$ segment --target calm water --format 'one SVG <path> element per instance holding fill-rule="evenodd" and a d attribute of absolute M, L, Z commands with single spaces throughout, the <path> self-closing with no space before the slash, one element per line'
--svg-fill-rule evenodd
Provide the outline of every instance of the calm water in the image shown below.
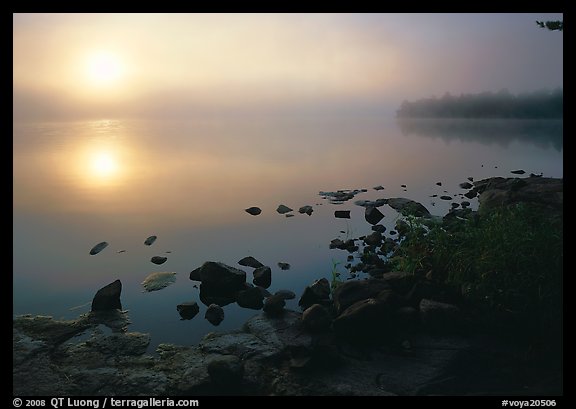
<path fill-rule="evenodd" d="M 354 200 L 404 196 L 421 202 L 435 215 L 445 215 L 450 203 L 429 196 L 435 194 L 464 192 L 457 185 L 471 177 L 514 176 L 508 172 L 519 169 L 552 177 L 563 177 L 562 121 L 405 121 L 366 117 L 360 118 L 259 118 L 170 121 L 99 120 L 83 122 L 14 124 L 13 145 L 13 312 L 52 315 L 57 318 L 73 318 L 89 310 L 92 297 L 99 288 L 119 278 L 123 282 L 122 306 L 130 312 L 131 330 L 152 333 L 152 348 L 160 342 L 195 343 L 207 332 L 235 328 L 259 311 L 239 308 L 235 303 L 224 307 L 226 319 L 216 328 L 204 319 L 205 308 L 187 275 L 206 261 L 220 261 L 246 270 L 249 283 L 252 269 L 239 266 L 236 261 L 250 254 L 273 269 L 271 290 L 290 289 L 299 296 L 307 284 L 320 277 L 331 278 L 332 262 L 346 263 L 347 251 L 328 249 L 331 238 L 357 237 L 371 231 L 363 216 L 363 209 L 351 201 L 335 206 L 319 196 L 318 191 L 367 188 Z M 177 272 L 177 282 L 162 290 L 144 294 L 141 283 L 148 274 L 158 271 Z M 198 301 L 201 311 L 193 320 L 181 321 L 175 305 L 190 300 Z M 386 206 L 380 208 L 386 216 L 382 223 L 391 229 L 398 214 Z M 295 217 L 287 218 L 274 210 L 280 203 L 295 209 Z M 89 249 L 102 240 L 111 244 L 97 256 L 89 256 Z M 335 209 L 351 210 L 351 220 L 333 218 Z M 168 261 L 159 267 L 149 261 L 153 255 L 168 256 Z M 250 216 L 243 209 L 256 205 L 264 211 L 258 216 Z M 314 213 L 310 216 L 296 212 L 303 205 L 313 205 Z M 151 247 L 142 244 L 149 235 L 159 236 Z M 280 270 L 278 262 L 290 262 L 290 270 Z M 297 299 L 288 302 L 288 307 L 297 309 Z M 383 185 L 386 190 L 376 191 L 373 186 Z"/>

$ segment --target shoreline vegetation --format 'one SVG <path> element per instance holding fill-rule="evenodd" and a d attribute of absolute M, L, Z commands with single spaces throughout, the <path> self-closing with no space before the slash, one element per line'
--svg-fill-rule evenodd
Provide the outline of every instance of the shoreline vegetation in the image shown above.
<path fill-rule="evenodd" d="M 299 299 L 300 312 L 285 309 L 282 296 L 275 294 L 260 300 L 264 309 L 235 331 L 209 333 L 196 345 L 159 344 L 155 355 L 146 354 L 150 335 L 128 331 L 128 313 L 120 309 L 121 282 L 111 283 L 95 295 L 92 312 L 66 322 L 43 316 L 24 315 L 13 318 L 13 394 L 18 395 L 238 395 L 376 395 L 380 396 L 439 395 L 500 395 L 555 396 L 563 394 L 562 360 L 563 212 L 563 180 L 532 175 L 528 177 L 492 178 L 461 183 L 467 199 L 479 198 L 478 212 L 456 202 L 444 217 L 433 217 L 422 204 L 401 197 L 355 203 L 366 208 L 365 216 L 374 233 L 345 241 L 333 239 L 330 248 L 355 254 L 361 263 L 346 267 L 357 279 L 342 281 L 335 263 L 331 284 L 325 277 L 308 285 Z M 216 271 L 222 279 L 234 278 L 226 292 L 238 287 L 234 297 L 251 291 L 240 271 L 220 263 L 208 262 L 190 273 L 190 278 L 218 293 L 221 289 L 212 279 Z M 389 205 L 399 213 L 393 239 L 383 235 L 378 206 Z M 353 193 L 324 192 L 330 200 L 351 200 Z"/>
<path fill-rule="evenodd" d="M 477 94 L 462 94 L 458 96 L 454 96 L 449 93 L 444 94 L 441 98 L 434 97 L 411 101 L 404 101 L 396 113 L 396 118 L 477 118 L 558 119 L 563 118 L 563 88 L 558 88 L 553 90 L 542 90 L 529 93 L 522 93 L 515 95 L 504 89 L 496 93 L 490 92 L 484 92 Z"/>

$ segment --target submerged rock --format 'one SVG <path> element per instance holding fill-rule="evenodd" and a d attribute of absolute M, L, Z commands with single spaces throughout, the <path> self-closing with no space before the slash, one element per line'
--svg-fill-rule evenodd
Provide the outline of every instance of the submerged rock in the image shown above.
<path fill-rule="evenodd" d="M 153 235 L 151 236 L 149 236 L 144 242 L 145 245 L 149 246 L 153 244 L 156 241 L 157 237 L 158 236 Z"/>
<path fill-rule="evenodd" d="M 122 287 L 121 281 L 119 279 L 105 286 L 98 290 L 93 299 L 91 309 L 93 311 L 123 310 L 122 309 L 120 298 Z"/>
<path fill-rule="evenodd" d="M 289 270 L 290 268 L 291 267 L 289 263 L 282 262 L 278 262 L 277 264 L 280 269 L 283 270 Z"/>
<path fill-rule="evenodd" d="M 167 261 L 167 257 L 159 256 L 154 256 L 149 260 L 153 263 L 159 265 L 164 263 Z"/>
<path fill-rule="evenodd" d="M 177 311 L 178 311 L 180 315 L 182 320 L 189 320 L 195 317 L 199 312 L 199 307 L 196 301 L 191 301 L 189 302 L 185 302 L 177 305 Z"/>
<path fill-rule="evenodd" d="M 172 284 L 176 281 L 176 272 L 156 272 L 149 274 L 141 284 L 143 285 L 145 292 L 157 291 L 166 287 Z"/>
<path fill-rule="evenodd" d="M 262 210 L 258 207 L 250 207 L 244 210 L 250 214 L 255 216 L 261 214 Z"/>
<path fill-rule="evenodd" d="M 102 251 L 102 250 L 108 246 L 108 243 L 104 241 L 97 244 L 90 250 L 89 254 L 91 255 L 95 255 Z"/>

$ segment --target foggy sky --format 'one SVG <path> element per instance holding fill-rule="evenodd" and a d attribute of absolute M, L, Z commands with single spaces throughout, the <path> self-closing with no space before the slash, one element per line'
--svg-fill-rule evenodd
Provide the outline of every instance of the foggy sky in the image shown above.
<path fill-rule="evenodd" d="M 13 87 L 14 119 L 67 119 L 107 117 L 162 116 L 182 116 L 279 112 L 298 113 L 373 113 L 392 114 L 402 101 L 442 95 L 447 92 L 454 95 L 506 89 L 513 93 L 563 87 L 563 34 L 539 28 L 534 20 L 562 20 L 563 14 L 509 14 L 13 14 Z M 88 54 L 101 51 L 114 52 L 124 69 L 124 75 L 112 86 L 97 88 L 87 80 L 83 62 Z"/>

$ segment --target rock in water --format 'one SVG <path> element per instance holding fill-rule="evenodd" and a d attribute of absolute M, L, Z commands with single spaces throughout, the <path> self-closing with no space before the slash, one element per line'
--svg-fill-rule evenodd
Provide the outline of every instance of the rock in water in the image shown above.
<path fill-rule="evenodd" d="M 155 264 L 159 265 L 162 264 L 167 261 L 167 257 L 157 256 L 153 256 L 150 261 Z"/>
<path fill-rule="evenodd" d="M 238 264 L 244 266 L 255 268 L 259 268 L 264 266 L 262 263 L 251 256 L 247 256 L 238 261 Z"/>
<path fill-rule="evenodd" d="M 246 281 L 246 272 L 242 270 L 232 267 L 220 262 L 216 262 L 208 261 L 203 264 L 197 274 L 195 271 L 191 272 L 191 279 L 199 278 L 205 288 L 209 290 L 215 290 L 220 293 L 232 293 L 240 290 L 243 288 Z M 193 273 L 195 273 L 193 278 Z"/>
<path fill-rule="evenodd" d="M 312 214 L 313 210 L 312 206 L 308 205 L 307 205 L 300 207 L 298 211 L 300 212 L 299 213 L 303 214 L 305 213 L 310 216 Z"/>
<path fill-rule="evenodd" d="M 215 304 L 211 304 L 206 311 L 205 315 L 205 319 L 209 321 L 213 325 L 217 326 L 223 321 L 224 317 L 224 310 L 219 305 Z"/>
<path fill-rule="evenodd" d="M 470 183 L 468 182 L 464 182 L 459 184 L 460 188 L 465 189 L 470 189 L 474 186 Z"/>
<path fill-rule="evenodd" d="M 98 311 L 121 310 L 122 308 L 120 300 L 122 285 L 120 280 L 115 280 L 115 281 L 98 290 L 93 299 L 92 304 L 91 311 Z"/>
<path fill-rule="evenodd" d="M 350 219 L 350 210 L 338 210 L 334 212 L 335 217 L 338 218 L 343 218 Z"/>
<path fill-rule="evenodd" d="M 527 173 L 523 170 L 513 170 L 515 171 L 511 171 L 511 173 L 516 174 L 523 174 Z"/>
<path fill-rule="evenodd" d="M 252 207 L 245 209 L 245 211 L 250 214 L 255 216 L 261 214 L 262 210 L 258 207 Z"/>
<path fill-rule="evenodd" d="M 97 244 L 90 250 L 90 255 L 95 255 L 102 251 L 102 250 L 108 246 L 108 243 L 106 242 L 101 242 Z"/>
<path fill-rule="evenodd" d="M 199 311 L 199 307 L 197 303 L 195 301 L 191 301 L 189 302 L 185 302 L 177 305 L 177 311 L 178 311 L 180 315 L 182 320 L 189 320 L 193 318 L 197 315 Z"/>
<path fill-rule="evenodd" d="M 291 267 L 289 263 L 282 262 L 278 262 L 277 264 L 280 269 L 283 270 L 289 270 L 290 268 Z"/>
<path fill-rule="evenodd" d="M 290 208 L 282 204 L 281 205 L 280 204 L 276 210 L 279 214 L 284 214 L 292 211 L 294 210 Z"/>
<path fill-rule="evenodd" d="M 258 268 L 254 270 L 253 275 L 253 283 L 257 286 L 261 287 L 266 288 L 270 287 L 271 283 L 271 268 L 267 266 L 263 266 Z"/>
<path fill-rule="evenodd" d="M 378 223 L 384 216 L 377 208 L 373 207 L 366 207 L 365 210 L 365 220 L 372 225 L 374 225 Z"/>
<path fill-rule="evenodd" d="M 141 284 L 142 284 L 146 292 L 156 291 L 164 288 L 172 284 L 176 281 L 176 272 L 154 272 L 147 276 Z"/>
<path fill-rule="evenodd" d="M 152 245 L 156 240 L 157 238 L 157 236 L 153 235 L 154 236 L 150 236 L 145 240 L 144 244 L 148 246 Z"/>

